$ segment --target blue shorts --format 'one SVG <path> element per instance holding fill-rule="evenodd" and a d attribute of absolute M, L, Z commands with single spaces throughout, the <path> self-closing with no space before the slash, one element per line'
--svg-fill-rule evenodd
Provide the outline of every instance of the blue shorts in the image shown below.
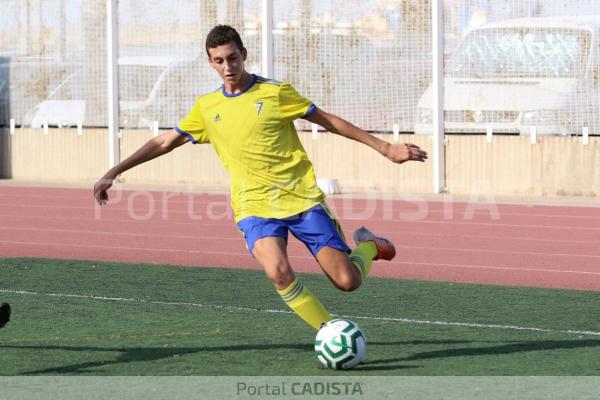
<path fill-rule="evenodd" d="M 294 216 L 282 219 L 254 217 L 247 217 L 237 223 L 238 227 L 244 235 L 248 249 L 252 255 L 255 242 L 263 237 L 281 237 L 287 242 L 289 230 L 298 239 L 303 242 L 314 256 L 324 247 L 331 247 L 349 253 L 351 250 L 345 242 L 344 235 L 338 222 L 324 203 L 322 203 Z"/>

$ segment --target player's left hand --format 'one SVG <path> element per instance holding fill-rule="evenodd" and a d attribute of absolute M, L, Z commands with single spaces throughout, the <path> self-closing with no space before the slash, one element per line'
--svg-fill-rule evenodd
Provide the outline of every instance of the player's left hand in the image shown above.
<path fill-rule="evenodd" d="M 385 154 L 386 157 L 393 162 L 401 164 L 407 161 L 417 161 L 424 162 L 428 157 L 427 152 L 423 150 L 416 145 L 409 143 L 405 143 L 403 144 L 389 144 L 389 145 Z"/>

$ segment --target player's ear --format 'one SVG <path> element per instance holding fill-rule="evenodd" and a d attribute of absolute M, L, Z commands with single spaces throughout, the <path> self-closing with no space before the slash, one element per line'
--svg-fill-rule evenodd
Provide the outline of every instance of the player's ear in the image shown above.
<path fill-rule="evenodd" d="M 211 65 L 212 67 L 213 61 L 211 54 L 211 50 L 213 49 L 210 48 L 208 49 L 207 50 L 207 60 L 210 66 Z"/>
<path fill-rule="evenodd" d="M 210 67 L 214 69 L 215 69 L 215 65 L 214 65 L 212 57 L 209 54 L 207 60 Z"/>
<path fill-rule="evenodd" d="M 243 61 L 246 61 L 247 57 L 247 50 L 244 46 L 241 50 L 242 57 Z"/>

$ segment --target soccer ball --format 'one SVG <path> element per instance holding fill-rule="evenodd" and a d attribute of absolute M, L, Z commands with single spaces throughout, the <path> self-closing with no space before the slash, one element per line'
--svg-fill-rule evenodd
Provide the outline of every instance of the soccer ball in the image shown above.
<path fill-rule="evenodd" d="M 334 369 L 350 369 L 357 365 L 363 358 L 366 352 L 366 339 L 364 334 L 360 327 L 355 323 L 349 320 L 341 319 L 335 319 L 323 324 L 317 334 L 314 344 L 315 353 L 320 362 L 327 367 Z"/>

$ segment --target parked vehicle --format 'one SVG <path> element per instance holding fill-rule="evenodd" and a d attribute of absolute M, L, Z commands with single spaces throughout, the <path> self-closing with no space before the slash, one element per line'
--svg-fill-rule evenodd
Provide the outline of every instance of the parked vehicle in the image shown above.
<path fill-rule="evenodd" d="M 496 133 L 530 135 L 533 126 L 538 135 L 566 135 L 581 134 L 583 127 L 588 127 L 590 133 L 600 133 L 600 119 L 598 115 L 600 104 L 600 16 L 592 17 L 530 18 L 517 19 L 487 24 L 470 31 L 451 56 L 445 70 L 445 128 L 447 133 L 484 133 L 490 128 Z M 430 85 L 418 102 L 415 123 L 415 134 L 432 134 L 433 89 Z"/>
<path fill-rule="evenodd" d="M 120 123 L 122 127 L 139 128 L 150 128 L 156 120 L 162 127 L 172 127 L 181 119 L 193 104 L 195 99 L 206 90 L 201 86 L 206 80 L 201 77 L 198 71 L 198 62 L 192 60 L 188 61 L 162 57 L 121 57 L 119 61 L 119 89 Z M 84 90 L 85 78 L 83 69 L 79 69 L 57 86 L 46 99 L 35 107 L 31 119 L 31 127 L 40 128 L 47 122 L 48 126 L 57 127 L 74 127 L 80 122 L 85 125 L 86 103 Z M 104 91 L 99 89 L 99 95 L 103 96 Z"/>

